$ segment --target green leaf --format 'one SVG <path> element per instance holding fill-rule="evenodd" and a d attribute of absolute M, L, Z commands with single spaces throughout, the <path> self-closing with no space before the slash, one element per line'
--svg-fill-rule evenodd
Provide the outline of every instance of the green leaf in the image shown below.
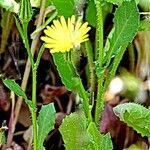
<path fill-rule="evenodd" d="M 88 20 L 88 22 L 91 26 L 96 27 L 96 9 L 95 5 L 94 0 L 90 0 L 89 2 L 88 0 L 88 5 L 86 10 L 85 13 L 85 18 L 87 22 Z M 102 6 L 103 16 L 104 22 L 107 16 L 109 12 L 110 14 L 112 11 L 112 5 L 109 3 L 104 3 Z"/>
<path fill-rule="evenodd" d="M 21 88 L 14 80 L 6 79 L 4 80 L 3 81 L 3 82 L 7 88 L 8 88 L 13 91 L 16 95 L 22 97 L 26 100 L 28 100 L 26 94 L 25 93 Z"/>
<path fill-rule="evenodd" d="M 93 145 L 94 143 L 87 132 L 87 120 L 85 116 L 80 112 L 76 112 L 71 114 L 64 119 L 59 129 L 62 135 L 65 145 L 66 150 L 93 150 Z"/>
<path fill-rule="evenodd" d="M 84 88 L 80 78 L 77 74 L 76 69 L 73 64 L 71 60 L 66 60 L 68 59 L 64 57 L 66 57 L 66 53 L 52 53 L 52 54 L 54 61 L 55 65 L 57 66 L 57 70 L 58 70 L 60 76 L 63 83 L 66 87 L 68 90 L 73 91 L 78 93 L 79 95 L 83 100 L 83 108 L 86 115 L 87 116 L 89 116 L 89 107 L 87 94 Z"/>
<path fill-rule="evenodd" d="M 106 1 L 114 4 L 119 5 L 124 1 L 122 0 L 106 0 Z"/>
<path fill-rule="evenodd" d="M 54 128 L 55 118 L 55 111 L 54 104 L 51 103 L 47 105 L 43 105 L 39 113 L 38 120 L 37 119 L 38 127 L 38 133 L 37 144 L 37 148 L 38 150 L 42 150 L 43 148 L 43 144 L 44 140 L 49 132 Z"/>
<path fill-rule="evenodd" d="M 52 54 L 56 67 L 57 65 L 57 69 L 61 77 L 62 81 L 68 90 L 75 90 L 78 84 L 79 77 L 77 75 L 75 69 L 72 64 L 72 63 L 68 61 L 63 57 L 65 57 L 63 53 L 54 53 Z"/>
<path fill-rule="evenodd" d="M 30 0 L 31 6 L 34 7 L 39 8 L 41 5 L 41 0 Z"/>
<path fill-rule="evenodd" d="M 108 132 L 107 134 L 103 136 L 101 144 L 101 150 L 112 150 L 113 148 L 113 147 L 110 134 Z"/>
<path fill-rule="evenodd" d="M 89 134 L 94 144 L 93 145 L 93 149 L 96 150 L 101 150 L 101 146 L 102 136 L 98 130 L 94 122 L 90 122 L 89 126 L 88 127 L 87 131 Z"/>
<path fill-rule="evenodd" d="M 13 0 L 0 0 L 0 7 L 4 8 L 8 11 L 18 13 L 19 11 L 19 3 L 17 3 Z"/>
<path fill-rule="evenodd" d="M 140 21 L 140 26 L 139 31 L 144 31 L 142 30 L 146 31 L 150 31 L 150 20 L 149 19 L 145 19 L 145 20 Z"/>
<path fill-rule="evenodd" d="M 94 2 L 94 0 L 90 0 L 88 3 L 88 4 L 85 14 L 86 19 L 90 25 L 93 25 L 91 26 L 96 27 L 96 10 Z"/>
<path fill-rule="evenodd" d="M 1 33 L 0 48 L 0 53 L 3 53 L 6 49 L 6 47 L 8 43 L 8 39 L 11 32 L 12 27 L 14 22 L 14 19 L 12 13 L 8 11 L 3 11 L 5 12 L 1 13 L 1 24 L 0 22 L 2 29 Z"/>
<path fill-rule="evenodd" d="M 49 15 L 50 15 L 48 18 L 41 26 L 37 27 L 31 35 L 31 39 L 35 39 L 38 33 L 42 31 L 48 24 L 50 24 L 51 21 L 57 16 L 57 12 L 56 11 L 52 11 Z M 52 8 L 53 8 L 53 7 L 52 6 Z M 46 17 L 47 17 L 47 16 L 46 15 Z"/>
<path fill-rule="evenodd" d="M 20 34 L 22 39 L 25 39 L 23 31 L 23 29 L 20 22 L 18 18 L 14 16 L 16 25 L 18 30 Z M 23 40 L 23 41 L 25 45 L 25 40 Z"/>
<path fill-rule="evenodd" d="M 36 110 L 36 109 L 33 105 L 31 100 L 28 100 L 28 99 L 25 93 L 21 88 L 14 80 L 6 79 L 4 80 L 3 81 L 3 82 L 7 88 L 8 88 L 12 91 L 18 96 L 22 97 L 25 101 L 29 108 L 32 109 Z"/>
<path fill-rule="evenodd" d="M 104 60 L 105 60 L 104 65 L 105 63 L 107 67 L 108 66 L 111 60 L 111 58 L 116 56 L 119 52 L 121 49 L 119 48 L 123 46 L 125 47 L 132 41 L 134 37 L 137 32 L 139 24 L 139 12 L 138 12 L 136 4 L 134 0 L 133 1 L 129 1 L 123 2 L 121 6 L 119 7 L 115 13 L 114 22 L 114 29 L 115 27 L 112 38 L 110 40 L 110 47 L 108 51 L 106 53 Z"/>
<path fill-rule="evenodd" d="M 4 144 L 6 143 L 5 130 L 4 131 L 1 127 L 0 130 L 0 147 Z"/>
<path fill-rule="evenodd" d="M 108 2 L 113 3 L 111 4 L 121 5 L 123 1 L 132 1 L 130 0 L 105 0 Z M 135 0 L 138 5 L 139 1 L 140 0 Z"/>
<path fill-rule="evenodd" d="M 60 16 L 64 15 L 62 16 L 69 17 L 74 14 L 75 7 L 74 9 L 75 5 L 74 0 L 50 0 L 51 2 L 56 8 L 58 12 L 59 17 Z"/>
<path fill-rule="evenodd" d="M 127 125 L 131 127 L 143 136 L 147 136 L 150 137 L 150 109 L 148 109 L 138 104 L 132 103 L 124 103 L 126 104 L 121 104 L 117 106 L 113 109 L 115 113 L 120 119 L 122 121 L 126 123 L 127 123 Z"/>
<path fill-rule="evenodd" d="M 150 11 L 150 0 L 139 0 L 139 3 L 140 9 L 141 7 L 143 11 L 148 12 Z"/>
<path fill-rule="evenodd" d="M 31 6 L 33 7 L 40 8 L 42 3 L 42 0 L 30 0 Z M 46 7 L 49 7 L 51 4 L 50 0 L 47 0 L 46 3 Z"/>

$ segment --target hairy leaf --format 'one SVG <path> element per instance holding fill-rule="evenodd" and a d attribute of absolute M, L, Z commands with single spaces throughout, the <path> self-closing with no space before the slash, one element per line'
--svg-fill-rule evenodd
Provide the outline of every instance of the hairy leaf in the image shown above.
<path fill-rule="evenodd" d="M 106 66 L 108 66 L 112 57 L 115 57 L 120 51 L 122 46 L 127 47 L 127 46 L 133 39 L 138 29 L 139 21 L 139 12 L 138 12 L 136 4 L 134 0 L 133 1 L 129 1 L 123 2 L 121 6 L 119 7 L 115 13 L 114 22 L 114 31 L 111 39 L 110 40 L 110 47 L 108 51 L 106 53 L 104 61 L 105 59 L 105 62 Z"/>
<path fill-rule="evenodd" d="M 90 122 L 89 126 L 88 127 L 87 131 L 89 134 L 94 144 L 93 145 L 93 149 L 96 150 L 101 150 L 101 146 L 102 136 L 98 130 L 94 122 Z"/>
<path fill-rule="evenodd" d="M 103 136 L 101 144 L 101 150 L 112 150 L 113 148 L 113 147 L 110 134 L 108 132 L 107 134 Z"/>
<path fill-rule="evenodd" d="M 43 105 L 39 113 L 38 120 L 37 119 L 38 123 L 38 133 L 37 144 L 37 148 L 38 150 L 42 150 L 43 148 L 43 144 L 44 140 L 49 132 L 53 129 L 55 121 L 55 111 L 54 104 L 51 103 L 47 105 Z"/>
<path fill-rule="evenodd" d="M 78 77 L 74 68 L 71 62 L 65 60 L 67 59 L 64 58 L 64 54 L 62 53 L 53 53 L 53 55 L 52 53 L 55 64 L 57 67 L 57 69 L 61 77 L 62 81 L 68 90 L 75 90 L 75 88 L 78 84 L 79 77 Z"/>
<path fill-rule="evenodd" d="M 147 136 L 150 137 L 150 110 L 138 104 L 132 103 L 123 103 L 125 104 L 121 104 L 117 106 L 113 109 L 115 113 L 120 119 L 122 121 L 126 123 L 127 123 L 127 125 L 131 127 L 143 136 Z"/>
<path fill-rule="evenodd" d="M 71 114 L 63 120 L 62 125 L 60 127 L 60 131 L 62 135 L 65 145 L 66 150 L 92 150 L 94 145 L 92 144 L 95 144 L 90 137 L 86 130 L 87 130 L 87 121 L 85 117 L 82 112 L 76 112 L 78 113 L 73 113 Z"/>
<path fill-rule="evenodd" d="M 56 8 L 58 12 L 58 15 L 61 16 L 62 15 L 66 17 L 69 17 L 74 14 L 74 9 L 75 11 L 74 6 L 75 6 L 74 3 L 75 5 L 74 0 L 50 0 L 51 2 Z"/>

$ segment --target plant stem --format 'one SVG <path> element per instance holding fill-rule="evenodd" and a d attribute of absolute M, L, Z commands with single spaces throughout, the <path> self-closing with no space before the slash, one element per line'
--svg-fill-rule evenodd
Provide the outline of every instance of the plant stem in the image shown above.
<path fill-rule="evenodd" d="M 130 64 L 129 62 L 129 67 L 131 72 L 134 73 L 135 63 L 135 58 L 134 47 L 132 43 L 131 43 L 128 48 L 129 58 Z"/>
<path fill-rule="evenodd" d="M 24 37 L 23 42 L 24 40 L 25 47 L 27 51 L 30 62 L 33 68 L 34 65 L 34 62 L 32 54 L 30 48 L 28 38 L 28 29 L 27 31 L 28 27 L 28 23 L 24 23 L 23 26 L 23 31 Z"/>
<path fill-rule="evenodd" d="M 85 114 L 89 121 L 90 123 L 92 120 L 91 111 L 89 107 L 88 98 L 85 90 L 81 81 L 80 79 L 77 92 L 79 93 L 80 97 L 84 98 L 83 99 L 83 107 Z"/>
<path fill-rule="evenodd" d="M 34 108 L 36 108 L 37 104 L 35 103 L 37 103 L 36 98 L 36 85 L 37 83 L 36 78 L 36 74 L 37 68 L 35 63 L 34 66 L 32 68 L 32 103 Z M 37 122 L 36 118 L 37 118 L 36 114 L 36 110 L 34 109 L 31 110 L 32 118 L 33 132 L 34 147 L 34 150 L 37 150 Z"/>
<path fill-rule="evenodd" d="M 29 44 L 27 36 L 27 26 L 25 25 L 23 29 L 23 30 L 25 36 L 25 40 L 24 38 L 25 42 L 25 47 L 26 47 L 29 58 L 31 64 L 32 70 L 32 102 L 33 108 L 31 110 L 32 121 L 33 129 L 33 137 L 34 145 L 33 143 L 34 150 L 37 150 L 37 124 L 36 117 L 37 119 L 36 114 L 36 70 L 37 72 L 36 64 L 34 64 L 34 62 L 32 54 L 29 47 Z"/>
<path fill-rule="evenodd" d="M 104 106 L 103 96 L 104 94 L 104 88 L 103 84 L 104 80 L 104 76 L 102 76 L 102 77 L 98 79 L 98 86 L 97 97 L 96 101 L 95 116 L 95 122 L 98 127 L 99 123 L 100 116 L 103 110 Z"/>
<path fill-rule="evenodd" d="M 38 68 L 40 61 L 41 58 L 45 48 L 44 49 L 44 44 L 43 44 L 40 49 L 37 57 L 36 61 L 35 65 L 36 63 L 36 68 Z"/>
<path fill-rule="evenodd" d="M 103 61 L 104 52 L 103 47 L 103 15 L 102 10 L 101 1 L 97 0 L 93 1 L 95 2 L 97 13 L 97 22 L 96 39 L 96 56 L 98 56 L 97 61 L 99 65 L 99 67 L 98 65 L 99 69 L 103 72 L 102 73 L 100 77 L 98 77 L 98 84 L 97 97 L 96 101 L 95 116 L 95 122 L 97 126 L 98 126 L 101 113 L 103 109 L 104 101 L 103 103 L 104 86 L 103 88 L 104 76 L 105 78 L 104 73 L 104 71 L 102 67 Z"/>
<path fill-rule="evenodd" d="M 95 73 L 93 59 L 93 55 L 91 43 L 90 41 L 89 41 L 85 43 L 85 46 L 86 48 L 88 61 L 90 73 L 90 90 L 92 96 L 95 90 Z"/>
<path fill-rule="evenodd" d="M 109 84 L 111 80 L 114 76 L 118 67 L 119 64 L 121 60 L 126 49 L 127 45 L 123 45 L 120 49 L 121 49 L 119 53 L 118 52 L 118 56 L 117 54 L 116 56 L 113 62 L 112 61 L 112 66 L 110 70 L 109 69 L 109 74 L 106 76 L 108 77 L 104 85 L 104 90 L 106 90 L 107 89 Z"/>
<path fill-rule="evenodd" d="M 15 18 L 17 27 L 19 31 L 22 38 L 24 44 L 27 49 L 28 57 L 28 58 L 25 69 L 23 78 L 21 86 L 22 90 L 24 90 L 25 92 L 27 84 L 29 75 L 31 68 L 31 63 L 33 68 L 34 64 L 33 59 L 30 59 L 33 58 L 37 45 L 39 41 L 39 38 L 41 34 L 41 30 L 40 32 L 36 32 L 36 33 L 33 39 L 31 44 L 31 48 L 29 46 L 28 42 L 24 42 L 28 39 L 27 32 L 27 24 L 26 27 L 24 26 L 25 31 L 22 31 L 22 30 L 21 26 L 17 20 L 16 16 Z M 23 102 L 22 97 L 18 97 L 18 99 L 16 105 L 14 115 L 15 113 L 14 117 L 15 115 L 14 122 L 14 126 L 12 130 L 12 135 L 13 135 L 18 118 L 22 103 Z M 40 11 L 39 16 L 37 22 L 37 24 L 36 29 L 37 29 L 42 25 L 43 21 L 44 14 L 45 12 L 45 8 L 47 0 L 42 0 L 41 3 Z M 36 117 L 36 113 L 34 111 L 33 113 L 34 109 L 31 113 L 32 113 L 32 119 L 33 117 L 32 121 L 34 124 L 34 128 L 33 132 L 34 132 L 33 134 L 37 132 L 35 129 L 36 129 L 36 122 L 35 124 L 36 120 L 35 121 Z M 34 146 L 34 150 L 38 149 L 36 147 L 36 145 L 37 143 L 35 141 L 34 139 L 34 141 L 36 144 Z M 24 34 L 26 34 L 26 39 L 24 35 Z M 31 53 L 30 52 L 31 49 Z M 37 139 L 36 137 L 35 139 Z M 30 57 L 29 56 L 30 54 Z"/>
<path fill-rule="evenodd" d="M 100 65 L 100 67 L 102 66 L 103 58 L 103 53 L 104 55 L 103 48 L 103 16 L 101 2 L 100 0 L 94 0 L 96 6 L 97 14 L 97 22 L 96 29 L 97 27 L 96 34 L 96 59 L 98 56 L 98 61 Z"/>

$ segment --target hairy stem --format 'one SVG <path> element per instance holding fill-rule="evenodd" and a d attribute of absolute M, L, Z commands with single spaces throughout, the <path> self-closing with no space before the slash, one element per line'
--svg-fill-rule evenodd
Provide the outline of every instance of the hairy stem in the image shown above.
<path fill-rule="evenodd" d="M 81 79 L 78 86 L 78 92 L 80 96 L 81 98 L 82 96 L 83 102 L 83 107 L 85 114 L 89 121 L 90 123 L 92 120 L 91 111 L 89 107 L 88 98 L 85 90 L 81 81 Z"/>
<path fill-rule="evenodd" d="M 123 46 L 122 46 L 120 51 L 116 57 L 115 58 L 113 62 L 112 61 L 112 65 L 107 76 L 108 77 L 106 81 L 105 80 L 104 89 L 105 91 L 107 89 L 109 84 L 111 80 L 114 76 L 118 67 L 121 60 L 125 51 L 127 46 L 125 45 Z"/>
<path fill-rule="evenodd" d="M 98 0 L 93 1 L 95 2 L 96 9 L 97 13 L 97 21 L 96 30 L 97 28 L 96 33 L 96 57 L 100 65 L 101 68 L 102 65 L 104 52 L 103 51 L 103 16 L 101 2 Z"/>
<path fill-rule="evenodd" d="M 100 116 L 103 109 L 103 94 L 104 90 L 103 88 L 104 76 L 104 72 L 102 68 L 104 52 L 103 47 L 103 15 L 102 10 L 101 1 L 97 0 L 93 1 L 95 2 L 97 13 L 97 22 L 96 39 L 96 51 L 97 61 L 99 65 L 99 69 L 103 72 L 99 78 L 98 76 L 98 84 L 97 97 L 96 101 L 95 116 L 95 122 L 97 126 L 99 123 Z"/>
<path fill-rule="evenodd" d="M 89 41 L 85 43 L 86 50 L 87 52 L 87 56 L 88 62 L 90 73 L 90 90 L 92 96 L 95 90 L 95 72 L 94 68 L 93 55 L 91 43 L 90 41 Z M 92 103 L 93 105 L 93 102 Z"/>

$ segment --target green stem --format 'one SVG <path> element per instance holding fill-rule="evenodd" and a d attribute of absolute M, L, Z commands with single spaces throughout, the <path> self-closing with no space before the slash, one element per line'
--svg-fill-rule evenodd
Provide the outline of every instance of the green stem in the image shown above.
<path fill-rule="evenodd" d="M 118 67 L 121 60 L 125 51 L 127 46 L 125 45 L 126 46 L 122 46 L 120 52 L 119 52 L 117 56 L 116 54 L 116 56 L 113 62 L 112 61 L 112 66 L 110 71 L 109 72 L 107 76 L 108 77 L 104 85 L 104 90 L 106 90 L 107 89 L 109 84 L 111 80 L 114 76 Z"/>
<path fill-rule="evenodd" d="M 130 65 L 129 63 L 130 70 L 133 74 L 134 72 L 135 62 L 135 58 L 134 47 L 132 43 L 131 43 L 128 48 L 129 57 Z"/>
<path fill-rule="evenodd" d="M 38 54 L 37 59 L 35 65 L 36 63 L 36 68 L 38 68 L 40 61 L 41 58 L 45 48 L 44 49 L 44 44 L 43 44 L 40 49 Z"/>
<path fill-rule="evenodd" d="M 100 0 L 96 0 L 93 2 L 95 2 L 97 13 L 97 25 L 96 29 L 97 27 L 96 34 L 96 59 L 97 57 L 98 55 L 98 61 L 101 68 L 102 65 L 104 52 L 103 51 L 103 17 L 102 8 Z"/>
<path fill-rule="evenodd" d="M 24 23 L 23 26 L 23 36 L 24 34 L 22 41 L 23 39 L 23 41 L 25 45 L 25 47 L 27 50 L 28 55 L 30 62 L 33 68 L 34 65 L 34 62 L 32 54 L 30 48 L 28 38 L 28 34 L 27 36 L 28 30 L 27 32 L 28 27 L 28 23 Z"/>
<path fill-rule="evenodd" d="M 89 107 L 88 98 L 85 90 L 81 81 L 82 80 L 80 80 L 77 91 L 79 94 L 81 98 L 82 96 L 83 102 L 83 107 L 85 114 L 89 121 L 90 123 L 92 121 L 91 110 Z"/>
<path fill-rule="evenodd" d="M 37 122 L 36 117 L 37 119 L 36 112 L 36 108 L 35 110 L 36 106 L 36 73 L 37 69 L 36 64 L 34 64 L 33 56 L 32 55 L 29 44 L 28 37 L 27 32 L 28 34 L 27 30 L 28 24 L 27 23 L 23 24 L 23 32 L 25 39 L 23 39 L 25 46 L 27 50 L 28 55 L 32 68 L 32 101 L 33 109 L 31 109 L 32 120 L 33 130 L 33 138 L 34 146 L 33 144 L 34 150 L 37 150 Z"/>
<path fill-rule="evenodd" d="M 35 103 L 37 103 L 36 98 L 36 83 L 37 85 L 36 77 L 36 73 L 37 69 L 36 64 L 32 67 L 32 103 L 34 108 L 36 108 L 37 104 Z M 34 139 L 33 143 L 34 141 L 34 150 L 37 150 L 37 122 L 36 117 L 37 119 L 36 112 L 33 108 L 31 111 L 32 117 L 33 131 L 33 136 L 34 134 L 33 138 L 34 136 L 33 141 Z"/>
<path fill-rule="evenodd" d="M 96 101 L 95 116 L 95 122 L 98 127 L 99 124 L 100 116 L 103 110 L 104 106 L 103 96 L 104 94 L 104 88 L 103 84 L 104 80 L 104 76 L 102 76 L 102 77 L 98 79 L 98 86 L 97 97 Z"/>
<path fill-rule="evenodd" d="M 88 41 L 85 43 L 85 45 L 87 53 L 87 57 L 89 66 L 90 74 L 90 90 L 92 96 L 95 90 L 95 73 L 93 59 L 93 55 L 91 43 L 92 42 Z"/>
<path fill-rule="evenodd" d="M 42 45 L 39 51 L 38 56 L 36 62 L 32 68 L 32 103 L 34 108 L 36 108 L 37 104 L 36 96 L 36 92 L 37 86 L 36 88 L 37 84 L 37 77 L 36 79 L 37 73 L 37 69 L 40 62 L 40 60 L 44 50 L 44 45 Z M 36 117 L 37 118 L 36 112 L 34 109 L 31 111 L 32 117 L 33 131 L 34 135 L 33 133 L 34 137 L 33 135 L 34 139 L 33 137 L 34 142 L 33 140 L 34 146 L 34 150 L 37 150 L 37 121 Z"/>
<path fill-rule="evenodd" d="M 98 67 L 99 67 L 102 72 L 101 76 L 98 79 L 98 84 L 97 97 L 96 101 L 95 116 L 95 122 L 97 126 L 98 126 L 101 113 L 103 110 L 103 104 L 104 106 L 103 98 L 104 88 L 103 90 L 104 75 L 104 71 L 102 67 L 103 61 L 104 52 L 103 47 L 103 16 L 101 2 L 100 0 L 96 0 L 93 2 L 95 2 L 97 13 L 97 22 L 96 39 L 96 56 L 98 56 L 97 61 L 99 65 Z"/>

